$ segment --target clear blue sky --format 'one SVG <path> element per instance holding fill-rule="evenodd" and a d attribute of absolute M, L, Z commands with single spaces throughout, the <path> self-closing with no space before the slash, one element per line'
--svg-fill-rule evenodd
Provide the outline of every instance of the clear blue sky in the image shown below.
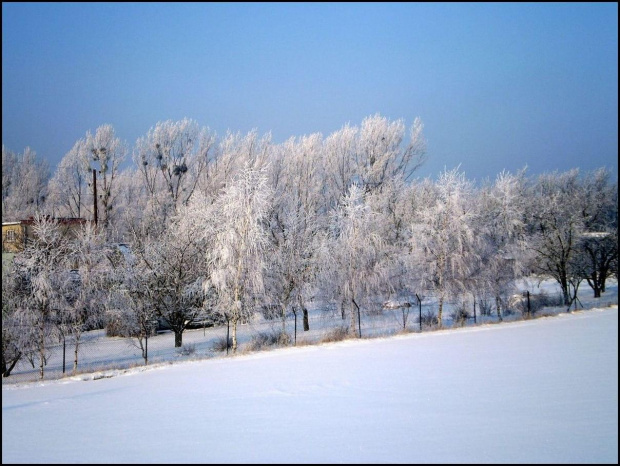
<path fill-rule="evenodd" d="M 429 159 L 419 175 L 436 177 L 442 169 L 459 165 L 469 179 L 493 178 L 503 169 L 515 171 L 528 164 L 530 174 L 578 167 L 585 171 L 606 165 L 618 178 L 618 3 L 552 3 L 548 4 L 424 3 L 248 3 L 157 3 L 42 4 L 2 2 L 2 143 L 18 153 L 28 146 L 50 161 L 52 168 L 85 132 L 108 122 L 130 146 L 160 120 L 191 118 L 223 135 L 227 129 L 244 133 L 256 127 L 261 134 L 271 131 L 275 143 L 291 137 L 319 132 L 326 136 L 346 124 L 359 125 L 364 117 L 377 113 L 393 119 L 403 118 L 409 128 L 417 115 L 424 120 Z"/>

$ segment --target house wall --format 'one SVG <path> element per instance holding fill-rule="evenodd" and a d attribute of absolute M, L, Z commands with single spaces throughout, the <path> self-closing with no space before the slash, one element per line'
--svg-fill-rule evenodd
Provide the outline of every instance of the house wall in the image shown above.
<path fill-rule="evenodd" d="M 12 253 L 17 252 L 23 249 L 25 242 L 25 226 L 20 224 L 11 224 L 7 225 L 2 225 L 2 253 L 10 252 Z"/>
<path fill-rule="evenodd" d="M 2 252 L 9 253 L 13 253 L 18 252 L 24 249 L 27 240 L 34 237 L 32 221 L 26 221 L 4 224 L 2 226 Z M 79 232 L 82 225 L 86 221 L 72 221 L 68 223 L 60 223 L 60 230 L 63 235 L 68 235 L 72 239 L 76 237 Z"/>

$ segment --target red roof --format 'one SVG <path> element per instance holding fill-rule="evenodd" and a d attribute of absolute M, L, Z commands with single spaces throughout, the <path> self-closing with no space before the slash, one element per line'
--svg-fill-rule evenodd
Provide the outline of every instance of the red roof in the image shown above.
<path fill-rule="evenodd" d="M 86 223 L 86 220 L 82 218 L 62 217 L 55 218 L 47 216 L 46 218 L 49 220 L 53 220 L 63 225 L 76 224 L 81 224 Z M 23 224 L 30 225 L 34 224 L 35 218 L 32 216 L 27 219 L 24 219 L 20 221 Z"/>

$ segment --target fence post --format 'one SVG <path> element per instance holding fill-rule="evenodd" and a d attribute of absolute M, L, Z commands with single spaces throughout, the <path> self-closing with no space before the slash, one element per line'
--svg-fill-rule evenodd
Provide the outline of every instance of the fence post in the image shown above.
<path fill-rule="evenodd" d="M 360 308 L 355 301 L 355 299 L 352 299 L 352 302 L 355 306 L 357 310 L 358 316 L 358 324 L 359 338 L 363 337 L 362 336 L 361 331 L 361 323 Z"/>
<path fill-rule="evenodd" d="M 228 317 L 227 320 L 227 329 L 226 344 L 227 342 L 226 349 L 226 353 L 228 356 L 229 352 L 229 339 L 230 323 Z"/>
<path fill-rule="evenodd" d="M 421 300 L 417 293 L 415 295 L 418 301 L 419 309 L 419 325 L 420 333 L 422 330 L 422 324 L 421 305 Z"/>
<path fill-rule="evenodd" d="M 65 364 L 66 346 L 66 338 L 63 334 L 63 368 L 62 373 L 65 374 Z"/>
<path fill-rule="evenodd" d="M 474 296 L 473 307 L 474 317 L 474 321 L 475 325 L 477 323 L 476 314 L 476 300 Z"/>
<path fill-rule="evenodd" d="M 528 289 L 526 292 L 527 299 L 528 313 L 528 317 L 532 318 L 531 317 L 531 310 L 530 297 L 530 293 Z"/>
<path fill-rule="evenodd" d="M 358 314 L 358 321 L 359 337 L 362 338 L 361 329 L 361 321 L 360 310 L 358 306 L 357 310 Z"/>

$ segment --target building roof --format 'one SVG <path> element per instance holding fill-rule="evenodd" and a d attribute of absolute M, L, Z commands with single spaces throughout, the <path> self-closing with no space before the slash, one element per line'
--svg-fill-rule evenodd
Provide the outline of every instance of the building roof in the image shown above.
<path fill-rule="evenodd" d="M 82 218 L 66 217 L 53 217 L 47 216 L 46 218 L 49 220 L 53 220 L 58 222 L 63 225 L 76 224 L 81 224 L 86 222 L 87 220 Z M 15 222 L 3 222 L 2 224 L 3 226 L 8 225 L 20 225 L 18 224 L 27 225 L 32 225 L 36 221 L 32 216 L 27 219 L 23 219 Z"/>

